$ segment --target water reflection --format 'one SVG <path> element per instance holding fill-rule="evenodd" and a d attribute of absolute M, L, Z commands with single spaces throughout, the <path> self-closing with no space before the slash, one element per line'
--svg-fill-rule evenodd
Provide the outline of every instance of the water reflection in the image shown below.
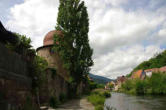
<path fill-rule="evenodd" d="M 113 109 L 116 108 L 116 110 L 166 110 L 166 96 L 154 96 L 156 97 L 152 96 L 134 96 L 121 93 L 112 93 L 112 97 L 106 100 L 105 105 L 114 108 L 111 110 L 115 110 Z M 106 110 L 106 108 L 104 109 Z"/>

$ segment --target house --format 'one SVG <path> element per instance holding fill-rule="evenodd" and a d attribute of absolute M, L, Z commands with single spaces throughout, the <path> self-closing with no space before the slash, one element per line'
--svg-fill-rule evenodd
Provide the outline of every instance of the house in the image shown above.
<path fill-rule="evenodd" d="M 120 83 L 122 83 L 126 81 L 126 77 L 125 76 L 121 76 L 117 78 L 117 82 Z"/>
<path fill-rule="evenodd" d="M 134 79 L 135 79 L 139 78 L 143 80 L 144 79 L 146 78 L 144 77 L 151 77 L 152 75 L 152 73 L 161 72 L 166 72 L 166 66 L 164 66 L 160 68 L 155 68 L 143 70 L 141 69 L 142 70 L 138 70 L 132 74 L 131 78 Z"/>
<path fill-rule="evenodd" d="M 140 69 L 142 70 L 138 70 L 132 74 L 131 78 L 134 79 L 138 79 L 136 78 L 143 79 L 144 79 L 146 75 L 144 71 L 145 70 Z"/>
<path fill-rule="evenodd" d="M 151 68 L 153 69 L 148 69 L 144 70 L 147 77 L 151 77 L 153 72 L 159 72 L 159 68 Z"/>
<path fill-rule="evenodd" d="M 147 77 L 151 77 L 152 75 L 152 73 L 161 72 L 166 72 L 166 66 L 164 66 L 160 68 L 154 68 L 145 70 L 145 73 Z"/>
<path fill-rule="evenodd" d="M 127 79 L 125 76 L 121 76 L 117 78 L 114 89 L 116 92 Z"/>
<path fill-rule="evenodd" d="M 105 89 L 108 90 L 112 90 L 115 85 L 115 82 L 114 81 L 110 81 L 112 82 L 108 82 L 105 86 Z M 112 88 L 110 87 L 112 84 Z"/>

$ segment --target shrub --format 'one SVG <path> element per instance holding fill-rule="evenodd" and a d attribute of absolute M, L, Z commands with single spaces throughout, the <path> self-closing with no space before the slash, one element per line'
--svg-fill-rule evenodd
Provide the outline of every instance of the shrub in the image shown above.
<path fill-rule="evenodd" d="M 33 104 L 32 101 L 31 97 L 27 96 L 26 98 L 26 102 L 23 106 L 22 110 L 36 110 L 36 109 Z"/>
<path fill-rule="evenodd" d="M 94 105 L 104 105 L 105 99 L 105 98 L 101 96 L 96 94 L 97 95 L 93 94 L 89 96 L 88 97 L 88 101 L 89 101 Z"/>
<path fill-rule="evenodd" d="M 103 96 L 104 94 L 105 98 L 111 97 L 111 95 L 109 91 L 104 91 Z"/>
<path fill-rule="evenodd" d="M 95 110 L 103 110 L 104 108 L 104 103 L 106 98 L 111 96 L 110 92 L 108 91 L 103 90 L 105 89 L 97 89 L 93 91 L 92 91 L 90 95 L 89 97 L 88 95 L 88 101 L 92 103 L 95 107 Z"/>
<path fill-rule="evenodd" d="M 59 97 L 60 102 L 64 103 L 67 99 L 67 98 L 66 94 L 62 93 L 61 93 Z"/>
<path fill-rule="evenodd" d="M 166 82 L 166 74 L 162 73 L 153 73 L 151 79 L 150 77 L 149 81 L 151 88 L 151 94 L 166 94 L 166 84 L 165 86 Z"/>
<path fill-rule="evenodd" d="M 97 83 L 90 81 L 89 80 L 89 84 L 90 90 L 96 89 L 97 87 Z"/>
<path fill-rule="evenodd" d="M 135 89 L 136 87 L 136 93 L 139 94 L 145 94 L 146 92 L 146 84 L 147 86 L 146 81 L 142 80 L 136 80 Z"/>
<path fill-rule="evenodd" d="M 97 105 L 95 108 L 95 110 L 104 110 L 102 105 Z"/>
<path fill-rule="evenodd" d="M 104 88 L 104 84 L 97 84 L 96 88 Z"/>
<path fill-rule="evenodd" d="M 56 108 L 58 105 L 58 101 L 56 97 L 52 96 L 50 99 L 50 102 L 49 103 L 51 107 Z"/>
<path fill-rule="evenodd" d="M 133 89 L 134 85 L 133 81 L 131 80 L 127 80 L 126 82 L 122 84 L 122 89 L 129 91 L 132 89 Z"/>

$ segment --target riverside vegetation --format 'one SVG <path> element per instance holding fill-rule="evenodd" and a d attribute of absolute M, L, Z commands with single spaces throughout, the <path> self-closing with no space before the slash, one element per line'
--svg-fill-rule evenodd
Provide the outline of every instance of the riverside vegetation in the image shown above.
<path fill-rule="evenodd" d="M 131 94 L 135 94 L 139 95 L 143 94 L 158 95 L 165 95 L 166 93 L 166 74 L 164 73 L 153 73 L 151 77 L 149 78 L 144 79 L 146 80 L 135 79 L 133 79 L 127 80 L 124 84 L 123 83 L 121 88 L 120 91 Z"/>
<path fill-rule="evenodd" d="M 91 91 L 87 97 L 88 101 L 90 102 L 95 106 L 95 110 L 104 110 L 104 105 L 106 98 L 111 97 L 111 94 L 109 90 L 104 90 L 104 85 L 100 84 L 98 84 L 94 82 L 89 81 L 89 83 Z"/>
<path fill-rule="evenodd" d="M 95 110 L 104 110 L 104 107 L 105 99 L 111 96 L 110 92 L 103 89 L 96 89 L 94 90 L 93 90 L 87 98 L 89 102 L 90 102 L 95 106 Z"/>
<path fill-rule="evenodd" d="M 166 74 L 161 72 L 155 72 L 157 73 L 153 73 L 151 77 L 147 77 L 143 80 L 137 79 L 130 79 L 125 82 L 122 86 L 120 90 L 121 91 L 126 93 L 135 94 L 139 94 L 137 95 L 143 94 L 160 95 L 165 95 L 166 93 Z M 154 68 L 158 68 L 162 67 L 166 65 L 166 50 L 162 52 L 157 54 L 153 57 L 147 61 L 145 61 L 140 64 L 135 68 L 133 70 L 127 77 L 129 77 L 133 74 L 132 73 L 140 69 L 144 70 Z"/>

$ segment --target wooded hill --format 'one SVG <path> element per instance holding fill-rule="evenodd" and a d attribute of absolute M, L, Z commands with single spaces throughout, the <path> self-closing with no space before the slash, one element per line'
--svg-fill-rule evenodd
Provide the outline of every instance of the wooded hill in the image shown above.
<path fill-rule="evenodd" d="M 145 71 L 145 69 L 158 68 L 165 66 L 166 66 L 166 50 L 162 52 L 158 54 L 157 54 L 153 57 L 147 61 L 145 61 L 140 64 L 135 68 L 134 68 L 132 72 L 133 72 L 140 69 L 144 69 Z"/>
<path fill-rule="evenodd" d="M 90 73 L 89 75 L 91 79 L 92 78 L 96 83 L 103 84 L 105 84 L 109 82 L 113 81 L 115 80 L 111 79 L 101 76 L 95 75 Z"/>

